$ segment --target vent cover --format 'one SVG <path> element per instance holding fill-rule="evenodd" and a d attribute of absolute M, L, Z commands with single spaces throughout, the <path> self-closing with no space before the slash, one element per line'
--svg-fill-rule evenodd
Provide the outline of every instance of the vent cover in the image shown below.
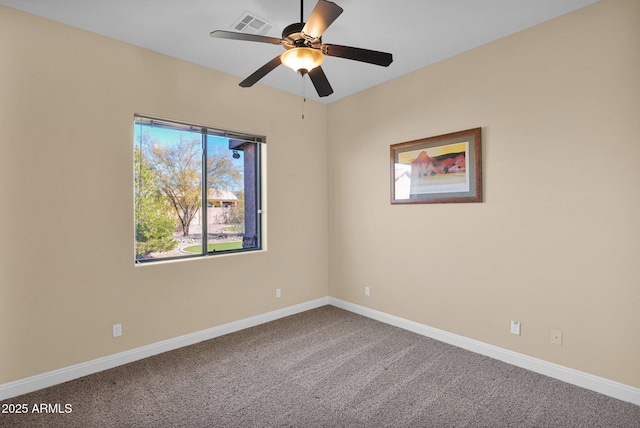
<path fill-rule="evenodd" d="M 262 35 L 268 32 L 272 28 L 272 24 L 269 23 L 265 20 L 246 10 L 241 16 L 231 27 L 234 30 L 243 33 Z"/>

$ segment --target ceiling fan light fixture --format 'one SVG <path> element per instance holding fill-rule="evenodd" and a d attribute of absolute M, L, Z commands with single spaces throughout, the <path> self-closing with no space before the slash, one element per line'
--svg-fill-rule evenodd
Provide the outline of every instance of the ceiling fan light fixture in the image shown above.
<path fill-rule="evenodd" d="M 324 57 L 320 50 L 306 47 L 296 47 L 288 50 L 281 55 L 280 59 L 283 64 L 297 72 L 309 72 L 323 63 Z"/>

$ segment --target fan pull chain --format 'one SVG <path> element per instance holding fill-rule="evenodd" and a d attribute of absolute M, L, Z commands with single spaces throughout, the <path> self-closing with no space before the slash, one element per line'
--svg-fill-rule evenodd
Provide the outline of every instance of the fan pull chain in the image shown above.
<path fill-rule="evenodd" d="M 304 121 L 305 117 L 305 108 L 306 100 L 305 81 L 304 74 L 301 74 L 302 82 L 302 118 Z"/>

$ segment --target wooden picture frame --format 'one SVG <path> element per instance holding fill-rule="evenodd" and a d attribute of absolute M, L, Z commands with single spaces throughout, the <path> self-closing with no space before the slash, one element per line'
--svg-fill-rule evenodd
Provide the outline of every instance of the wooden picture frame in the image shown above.
<path fill-rule="evenodd" d="M 483 202 L 482 181 L 482 154 L 481 127 L 467 130 L 391 145 L 390 154 L 391 204 L 459 203 L 464 202 Z"/>

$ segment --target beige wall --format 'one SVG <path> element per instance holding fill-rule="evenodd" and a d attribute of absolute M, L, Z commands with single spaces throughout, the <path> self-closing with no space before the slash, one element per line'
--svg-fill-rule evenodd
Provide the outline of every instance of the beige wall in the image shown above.
<path fill-rule="evenodd" d="M 640 388 L 640 312 L 639 261 L 640 155 L 638 113 L 640 105 L 639 1 L 608 0 L 442 62 L 328 106 L 307 102 L 305 121 L 300 120 L 300 98 L 258 85 L 250 90 L 238 89 L 236 78 L 2 7 L 0 9 L 0 384 L 328 295 Z M 266 135 L 268 139 L 268 251 L 140 267 L 133 266 L 132 117 L 135 112 Z M 389 205 L 389 144 L 470 128 L 483 127 L 485 203 L 400 206 Z M 549 345 L 550 329 L 563 330 L 564 347 Z M 522 321 L 522 336 L 508 334 L 511 319 Z M 111 324 L 122 322 L 125 335 L 112 339 Z M 371 296 L 365 299 L 363 286 L 371 286 Z M 283 290 L 282 298 L 274 299 L 277 287 Z"/>
<path fill-rule="evenodd" d="M 477 340 L 640 388 L 640 143 L 640 1 L 609 0 L 594 5 L 463 54 L 330 105 L 329 111 L 330 295 Z M 389 202 L 389 145 L 476 127 L 483 127 L 485 203 L 391 206 Z M 550 345 L 551 329 L 564 332 L 564 346 Z M 522 322 L 522 336 L 509 334 L 510 319 Z M 364 297 L 364 287 L 371 287 L 371 297 Z"/>
<path fill-rule="evenodd" d="M 245 91 L 236 85 L 240 79 L 0 6 L 0 293 L 0 384 L 322 297 L 328 294 L 327 181 L 327 106 L 307 101 L 306 120 L 302 121 L 300 98 L 260 86 Z M 133 242 L 133 116 L 135 112 L 267 136 L 268 251 L 135 268 Z M 123 337 L 112 339 L 111 325 L 123 323 Z M 282 298 L 275 299 L 275 288 L 282 288 Z"/>

